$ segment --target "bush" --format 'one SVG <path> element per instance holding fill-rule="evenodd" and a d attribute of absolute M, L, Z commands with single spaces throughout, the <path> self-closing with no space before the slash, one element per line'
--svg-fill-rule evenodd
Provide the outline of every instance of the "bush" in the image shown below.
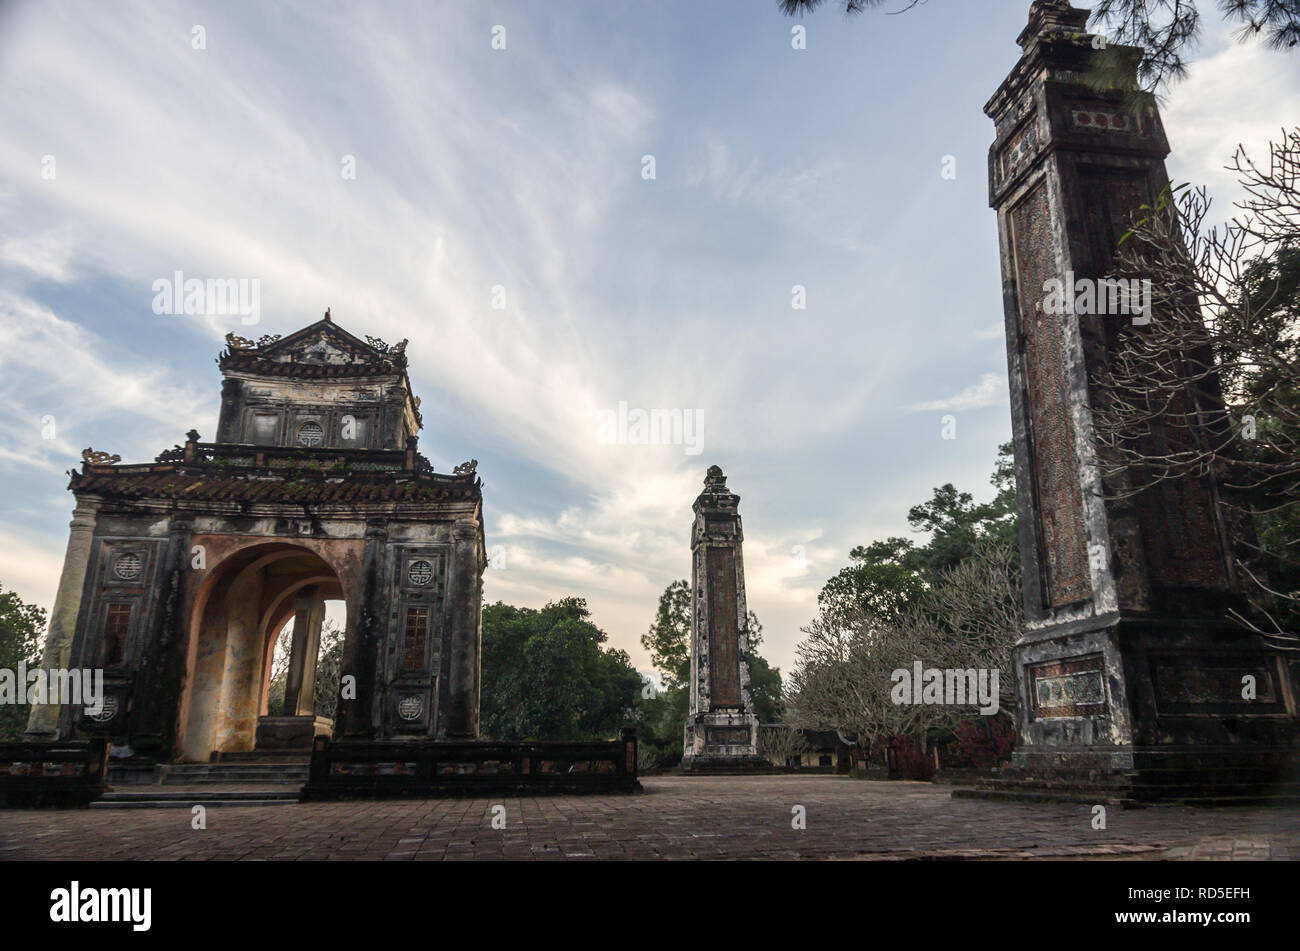
<path fill-rule="evenodd" d="M 990 717 L 969 718 L 962 721 L 954 731 L 955 741 L 950 748 L 952 767 L 990 769 L 1009 759 L 1016 740 L 1015 730 L 1009 718 L 1003 712 Z"/>
<path fill-rule="evenodd" d="M 894 751 L 894 765 L 893 774 L 894 778 L 928 781 L 932 779 L 936 771 L 933 754 L 927 749 L 923 738 L 915 736 L 896 737 L 890 748 Z"/>

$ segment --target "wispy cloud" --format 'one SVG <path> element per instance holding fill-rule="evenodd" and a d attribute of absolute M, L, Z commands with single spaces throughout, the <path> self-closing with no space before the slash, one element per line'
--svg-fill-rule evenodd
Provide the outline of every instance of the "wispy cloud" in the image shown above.
<path fill-rule="evenodd" d="M 1007 401 L 1007 384 L 1005 375 L 987 373 L 982 375 L 978 383 L 974 384 L 947 398 L 915 404 L 910 407 L 910 411 L 970 410 L 998 405 Z"/>
<path fill-rule="evenodd" d="M 146 461 L 192 426 L 210 434 L 220 397 L 212 360 L 225 333 L 290 333 L 330 308 L 342 327 L 391 340 L 409 338 L 412 380 L 424 403 L 423 450 L 443 469 L 472 456 L 481 460 L 489 544 L 506 547 L 506 568 L 487 573 L 487 596 L 536 605 L 550 597 L 585 595 L 615 644 L 646 660 L 637 642 L 666 583 L 689 574 L 689 511 L 709 463 L 723 464 L 744 501 L 749 599 L 768 627 L 764 650 L 787 667 L 821 585 L 855 545 L 900 528 L 922 485 L 985 475 L 1008 424 L 1004 413 L 965 426 L 940 472 L 933 467 L 934 433 L 902 415 L 1005 404 L 1005 378 L 983 371 L 1001 333 L 996 238 L 978 167 L 992 133 L 978 107 L 1001 75 L 967 95 L 969 62 L 1011 61 L 1023 15 L 953 4 L 953 27 L 937 38 L 917 15 L 870 24 L 827 24 L 807 52 L 790 50 L 787 20 L 768 10 L 705 6 L 493 5 L 488 13 L 464 5 L 287 3 L 268 12 L 240 5 L 51 2 L 6 8 L 0 65 L 0 464 L 11 509 L 1 533 L 37 553 L 0 562 L 0 580 L 37 599 L 52 595 L 70 501 L 53 502 L 85 445 Z M 1247 79 L 1264 54 L 1232 49 L 1199 62 L 1166 111 L 1180 176 L 1192 178 L 1232 152 L 1225 140 L 1255 134 L 1299 113 L 1295 79 L 1271 71 L 1267 97 Z M 178 269 L 190 276 L 260 280 L 262 322 L 153 316 L 151 282 Z M 704 410 L 704 453 L 686 457 L 678 446 L 605 445 L 597 436 L 596 414 L 624 400 L 634 406 Z M 941 181 L 940 157 L 962 150 L 961 178 Z M 945 398 L 935 379 L 980 381 Z M 508 50 L 491 50 L 492 24 L 508 26 Z M 863 116 L 861 89 L 890 88 Z M 641 178 L 642 155 L 657 155 L 658 180 Z M 206 49 L 193 48 L 192 24 L 206 28 Z M 914 56 L 914 43 L 931 43 L 933 63 Z M 806 309 L 792 306 L 794 285 L 806 291 Z"/>

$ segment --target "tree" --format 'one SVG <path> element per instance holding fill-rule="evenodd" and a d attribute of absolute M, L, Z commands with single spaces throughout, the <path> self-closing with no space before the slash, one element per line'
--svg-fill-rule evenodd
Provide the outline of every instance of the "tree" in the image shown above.
<path fill-rule="evenodd" d="M 1201 19 L 1196 0 L 1098 0 L 1092 11 L 1093 27 L 1106 31 L 1112 44 L 1136 46 L 1144 50 L 1138 75 L 1150 90 L 1163 89 L 1186 74 L 1185 54 L 1200 40 Z M 1241 24 L 1238 36 L 1241 41 L 1260 36 L 1271 49 L 1289 49 L 1300 43 L 1300 6 L 1291 0 L 1218 0 L 1221 11 L 1227 21 Z M 779 7 L 786 16 L 803 16 L 821 6 L 824 0 L 779 0 Z M 858 14 L 869 8 L 881 6 L 887 0 L 835 0 L 847 16 Z M 903 6 L 895 12 L 905 12 L 921 4 L 925 0 L 898 0 Z M 1103 70 L 1110 71 L 1105 49 L 1098 51 Z"/>
<path fill-rule="evenodd" d="M 766 659 L 759 654 L 758 648 L 762 641 L 762 626 L 752 609 L 747 616 L 747 628 L 750 656 L 751 697 L 753 701 L 755 714 L 760 723 L 773 723 L 781 720 L 784 706 L 782 680 L 779 668 L 771 667 Z"/>
<path fill-rule="evenodd" d="M 935 489 L 930 501 L 909 509 L 908 520 L 915 531 L 930 533 L 924 546 L 896 536 L 852 549 L 854 563 L 829 580 L 819 597 L 819 615 L 803 630 L 807 637 L 796 647 L 797 662 L 787 684 L 785 722 L 813 729 L 835 729 L 870 752 L 904 737 L 914 745 L 932 731 L 952 729 L 972 709 L 893 703 L 891 673 L 920 661 L 925 667 L 999 670 L 999 707 L 1012 710 L 1015 699 L 1010 651 L 1023 629 L 1012 446 L 1003 444 L 990 481 L 997 491 L 992 501 L 980 504 L 950 484 Z"/>
<path fill-rule="evenodd" d="M 485 607 L 483 614 L 482 688 L 480 714 L 483 733 L 497 740 L 580 740 L 612 738 L 629 719 L 643 682 L 625 651 L 602 648 L 608 636 L 592 622 L 584 599 L 569 597 L 547 604 L 539 611 L 499 603 Z"/>
<path fill-rule="evenodd" d="M 976 712 L 974 703 L 958 706 L 895 703 L 893 671 L 911 671 L 918 661 L 926 668 L 999 670 L 999 708 L 1012 709 L 1015 701 L 1011 650 L 1024 626 L 1015 551 L 1003 541 L 988 538 L 963 562 L 942 572 L 935 583 L 903 611 L 898 621 L 884 626 L 868 606 L 861 611 L 818 616 L 803 631 L 809 636 L 796 647 L 797 659 L 786 694 L 787 723 L 814 729 L 835 729 L 870 752 L 900 737 L 924 737 L 930 730 L 949 729 Z"/>
<path fill-rule="evenodd" d="M 1207 226 L 1211 202 L 1204 188 L 1171 187 L 1142 209 L 1117 250 L 1115 275 L 1148 282 L 1151 320 L 1117 329 L 1108 361 L 1093 374 L 1098 395 L 1094 412 L 1108 490 L 1117 497 L 1174 489 L 1211 478 L 1221 486 L 1220 502 L 1245 554 L 1238 567 L 1248 584 L 1251 616 L 1238 612 L 1237 618 L 1281 647 L 1300 649 L 1300 553 L 1300 258 L 1300 128 L 1271 143 L 1268 167 L 1258 166 L 1240 145 L 1231 160 L 1248 197 L 1237 204 L 1239 213 L 1224 226 Z"/>
<path fill-rule="evenodd" d="M 758 745 L 758 754 L 779 767 L 789 767 L 791 760 L 800 758 L 809 748 L 804 732 L 801 728 L 779 723 L 763 726 L 760 731 Z"/>
<path fill-rule="evenodd" d="M 323 622 L 320 640 L 314 696 L 314 715 L 333 719 L 336 713 L 341 673 L 344 642 L 343 630 L 331 619 Z M 273 649 L 270 684 L 268 690 L 268 710 L 278 713 L 283 707 L 291 656 L 292 638 L 289 634 L 281 633 Z"/>
<path fill-rule="evenodd" d="M 43 637 L 47 622 L 45 610 L 36 605 L 24 602 L 14 591 L 6 591 L 0 586 L 0 669 L 12 670 L 16 679 L 20 663 L 30 669 L 40 667 Z M 30 709 L 27 703 L 0 704 L 0 739 L 20 739 L 26 728 Z M 20 700 L 25 700 L 27 683 L 16 683 Z"/>
<path fill-rule="evenodd" d="M 654 622 L 641 640 L 642 645 L 651 655 L 652 662 L 663 678 L 665 690 L 637 702 L 635 713 L 639 741 L 643 748 L 651 747 L 659 751 L 658 763 L 662 766 L 674 765 L 681 760 L 684 725 L 689 712 L 689 647 L 691 632 L 691 592 L 689 583 L 684 579 L 671 582 L 660 596 Z M 780 670 L 771 666 L 758 652 L 763 629 L 756 614 L 749 610 L 746 620 L 750 651 L 750 688 L 756 715 L 761 723 L 776 722 L 782 714 L 784 692 Z"/>
<path fill-rule="evenodd" d="M 944 572 L 962 563 L 988 540 L 1000 542 L 1011 551 L 1018 571 L 1017 516 L 1012 443 L 1001 444 L 990 482 L 997 491 L 991 502 L 976 504 L 972 495 L 947 484 L 933 490 L 931 501 L 910 508 L 907 518 L 914 532 L 930 534 L 926 544 L 919 546 L 909 539 L 892 537 L 854 548 L 850 553 L 852 563 L 827 581 L 817 599 L 822 620 L 841 626 L 853 618 L 869 626 L 891 627 L 900 623 L 906 611 Z"/>
<path fill-rule="evenodd" d="M 669 584 L 660 597 L 655 619 L 647 633 L 640 638 L 642 647 L 650 653 L 653 666 L 661 673 L 665 686 L 669 689 L 685 684 L 689 681 L 689 639 L 691 631 L 691 593 L 689 583 L 683 579 Z"/>

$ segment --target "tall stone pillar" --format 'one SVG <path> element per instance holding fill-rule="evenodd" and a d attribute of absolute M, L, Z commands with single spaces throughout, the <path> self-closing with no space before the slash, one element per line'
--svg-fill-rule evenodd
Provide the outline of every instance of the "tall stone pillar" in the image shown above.
<path fill-rule="evenodd" d="M 348 624 L 342 661 L 340 694 L 336 710 L 336 737 L 358 740 L 375 738 L 381 728 L 381 712 L 378 701 L 382 694 L 380 683 L 383 671 L 378 655 L 383 639 L 384 612 L 388 603 L 383 597 L 384 586 L 383 573 L 388 537 L 387 523 L 381 519 L 366 524 L 361 589 L 354 609 L 356 621 Z"/>
<path fill-rule="evenodd" d="M 708 470 L 704 490 L 692 505 L 695 516 L 692 531 L 692 628 L 690 648 L 689 714 L 684 731 L 683 769 L 764 769 L 769 765 L 757 756 L 758 723 L 751 694 L 747 616 L 742 551 L 743 534 L 738 509 L 739 497 L 729 491 L 721 468 L 713 466 Z"/>
<path fill-rule="evenodd" d="M 192 570 L 190 538 L 193 526 L 189 517 L 173 515 L 169 525 L 167 545 L 161 557 L 159 608 L 156 619 L 146 638 L 139 660 L 132 692 L 129 742 L 135 753 L 150 756 L 162 755 L 172 743 L 185 666 L 184 633 L 185 620 L 182 616 L 182 590 L 186 574 Z"/>
<path fill-rule="evenodd" d="M 1153 96 L 1136 91 L 1137 49 L 1110 49 L 1128 65 L 1127 87 L 1102 92 L 1088 80 L 1096 49 L 1106 44 L 1087 33 L 1088 12 L 1061 0 L 1035 0 L 1020 40 L 1022 58 L 985 108 L 998 130 L 990 154 L 991 205 L 998 211 L 1027 627 L 1014 652 L 1019 740 L 1014 762 L 1015 784 L 1093 786 L 1149 799 L 1192 793 L 1232 795 L 1260 789 L 1294 758 L 1297 724 L 1293 679 L 1281 655 L 1225 618 L 1235 587 L 1234 542 L 1218 502 L 1219 487 L 1207 480 L 1187 480 L 1122 497 L 1134 474 L 1103 480 L 1094 425 L 1093 373 L 1123 344 L 1119 331 L 1141 333 L 1132 315 L 1080 316 L 1049 304 L 1051 283 L 1059 280 L 1072 300 L 1078 282 L 1105 276 L 1133 213 L 1166 186 L 1167 143 Z M 1256 693 L 1249 700 L 1244 678 L 1253 678 Z"/>
<path fill-rule="evenodd" d="M 77 622 L 82 602 L 98 509 L 98 503 L 79 500 L 74 510 L 63 566 L 49 622 L 42 663 L 43 670 L 66 669 L 70 662 Z M 58 739 L 60 704 L 32 704 L 26 734 L 32 739 Z"/>
<path fill-rule="evenodd" d="M 482 576 L 487 564 L 479 522 L 475 519 L 457 519 L 452 528 L 454 551 L 452 562 L 454 574 L 450 580 L 449 597 L 456 609 L 451 612 L 450 653 L 447 712 L 445 738 L 449 740 L 474 740 L 478 738 L 480 702 L 480 678 Z"/>
<path fill-rule="evenodd" d="M 326 606 L 317 587 L 311 586 L 301 590 L 296 596 L 293 636 L 284 702 L 283 716 L 313 716 L 315 711 L 315 687 L 320 640 Z"/>

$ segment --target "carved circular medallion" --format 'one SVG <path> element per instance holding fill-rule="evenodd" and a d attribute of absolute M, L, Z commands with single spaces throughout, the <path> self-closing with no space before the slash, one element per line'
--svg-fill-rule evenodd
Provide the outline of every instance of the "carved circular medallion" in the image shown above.
<path fill-rule="evenodd" d="M 418 720 L 421 716 L 423 711 L 423 698 L 417 695 L 408 695 L 399 701 L 398 710 L 398 714 L 403 720 L 410 721 Z"/>
<path fill-rule="evenodd" d="M 113 567 L 114 574 L 121 580 L 134 580 L 140 576 L 142 569 L 142 560 L 139 554 L 133 553 L 124 553 L 116 558 Z"/>
<path fill-rule="evenodd" d="M 113 695 L 107 695 L 102 698 L 99 712 L 96 714 L 87 714 L 90 720 L 100 723 L 105 723 L 110 721 L 115 718 L 118 712 L 119 706 L 117 697 Z"/>
<path fill-rule="evenodd" d="M 408 567 L 408 578 L 411 584 L 417 586 L 425 586 L 433 579 L 433 566 L 428 560 L 417 560 L 411 562 Z"/>
<path fill-rule="evenodd" d="M 313 447 L 322 445 L 324 441 L 324 430 L 318 423 L 312 422 L 307 422 L 300 427 L 298 431 L 297 438 L 299 443 L 304 446 Z"/>

